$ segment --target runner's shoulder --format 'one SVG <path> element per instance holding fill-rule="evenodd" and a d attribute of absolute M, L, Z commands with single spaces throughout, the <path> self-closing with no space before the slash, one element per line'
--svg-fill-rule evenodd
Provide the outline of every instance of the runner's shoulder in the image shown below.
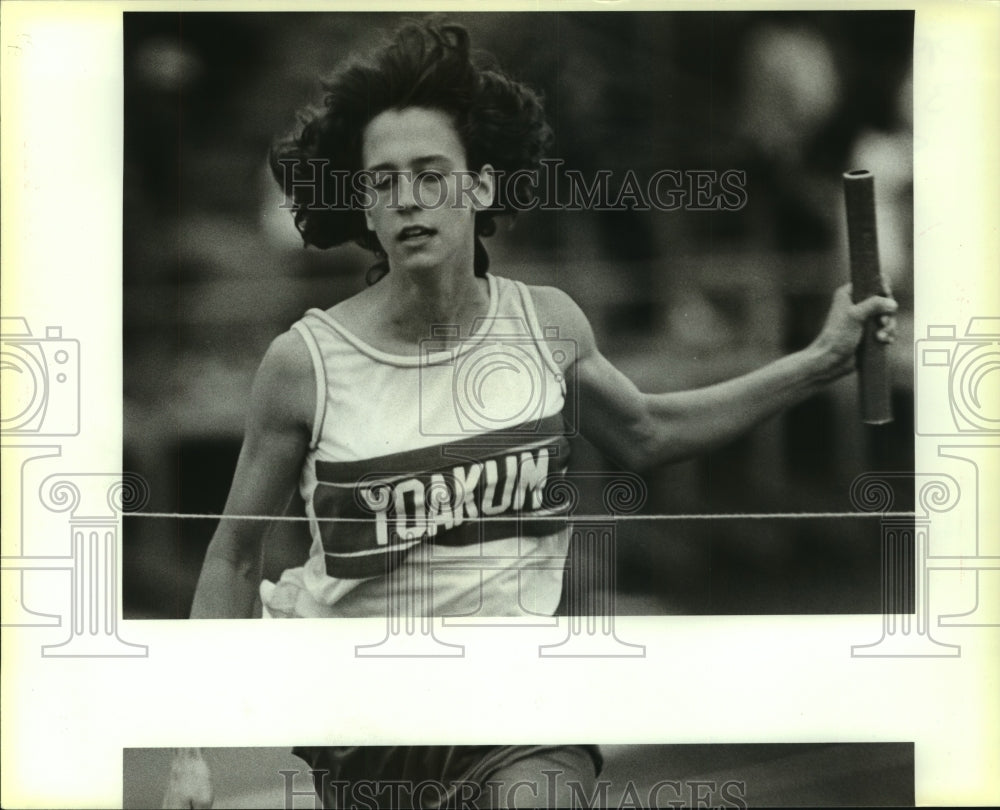
<path fill-rule="evenodd" d="M 261 362 L 261 369 L 286 383 L 300 382 L 303 377 L 313 378 L 312 361 L 309 350 L 304 339 L 296 329 L 289 329 L 273 338 Z"/>
<path fill-rule="evenodd" d="M 568 293 L 554 286 L 528 285 L 539 324 L 543 329 L 554 327 L 558 329 L 557 338 L 575 340 L 578 345 L 578 352 L 581 356 L 594 347 L 594 337 L 592 328 L 584 312 Z"/>
<path fill-rule="evenodd" d="M 289 421 L 310 426 L 315 406 L 315 396 L 316 376 L 309 350 L 302 336 L 295 329 L 289 329 L 272 340 L 262 359 L 255 378 L 251 396 L 253 409 L 268 420 Z"/>

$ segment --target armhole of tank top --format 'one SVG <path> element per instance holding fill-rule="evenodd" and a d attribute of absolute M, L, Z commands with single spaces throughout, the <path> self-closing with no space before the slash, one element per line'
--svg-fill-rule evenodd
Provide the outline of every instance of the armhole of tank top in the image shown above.
<path fill-rule="evenodd" d="M 529 329 L 536 344 L 543 360 L 559 381 L 564 397 L 566 393 L 565 374 L 556 362 L 546 340 L 542 329 L 539 324 L 530 291 L 524 283 L 519 281 L 513 281 L 520 296 L 523 309 L 525 313 Z"/>
<path fill-rule="evenodd" d="M 303 319 L 293 324 L 293 328 L 298 332 L 303 339 L 310 354 L 316 377 L 316 398 L 310 449 L 313 450 L 318 446 L 325 417 L 327 385 L 326 373 L 318 343 L 315 336 Z"/>

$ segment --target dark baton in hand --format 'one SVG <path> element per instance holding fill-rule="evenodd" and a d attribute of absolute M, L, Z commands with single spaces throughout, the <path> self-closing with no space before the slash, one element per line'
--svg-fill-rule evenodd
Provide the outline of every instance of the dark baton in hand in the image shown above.
<path fill-rule="evenodd" d="M 874 175 L 868 170 L 855 170 L 843 174 L 846 208 L 853 303 L 858 303 L 873 295 L 887 296 L 888 292 L 881 274 L 879 261 L 874 196 Z M 873 316 L 866 321 L 862 340 L 858 347 L 857 360 L 861 417 L 863 422 L 869 424 L 884 424 L 892 421 L 891 388 L 888 366 L 887 346 L 877 340 L 876 334 L 880 327 L 879 316 Z"/>

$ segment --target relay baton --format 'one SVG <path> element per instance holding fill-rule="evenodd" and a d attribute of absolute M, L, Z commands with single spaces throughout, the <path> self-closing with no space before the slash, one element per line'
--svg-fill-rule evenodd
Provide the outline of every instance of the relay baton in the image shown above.
<path fill-rule="evenodd" d="M 853 303 L 858 303 L 873 295 L 887 296 L 888 292 L 880 271 L 876 226 L 874 195 L 874 175 L 868 170 L 854 170 L 843 174 L 848 234 L 850 265 Z M 876 334 L 880 327 L 879 315 L 868 318 L 864 326 L 864 335 L 857 351 L 857 362 L 861 420 L 868 425 L 884 424 L 892 421 L 891 384 L 888 366 L 887 345 L 877 340 Z"/>

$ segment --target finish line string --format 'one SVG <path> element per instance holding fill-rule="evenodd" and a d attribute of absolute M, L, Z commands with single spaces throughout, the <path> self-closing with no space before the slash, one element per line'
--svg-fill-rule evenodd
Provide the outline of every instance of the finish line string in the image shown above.
<path fill-rule="evenodd" d="M 481 522 L 563 521 L 578 522 L 610 520 L 619 521 L 682 521 L 702 520 L 833 519 L 870 518 L 912 518 L 917 514 L 912 511 L 894 511 L 890 512 L 797 512 L 775 513 L 749 513 L 622 515 L 609 514 L 589 515 L 575 515 L 569 514 L 533 516 L 529 514 L 510 516 L 481 516 L 462 520 Z M 142 517 L 160 519 L 196 519 L 305 522 L 311 519 L 306 516 L 257 516 L 125 511 L 123 517 Z M 317 522 L 332 523 L 369 523 L 374 517 L 351 518 L 335 517 L 316 517 Z"/>

